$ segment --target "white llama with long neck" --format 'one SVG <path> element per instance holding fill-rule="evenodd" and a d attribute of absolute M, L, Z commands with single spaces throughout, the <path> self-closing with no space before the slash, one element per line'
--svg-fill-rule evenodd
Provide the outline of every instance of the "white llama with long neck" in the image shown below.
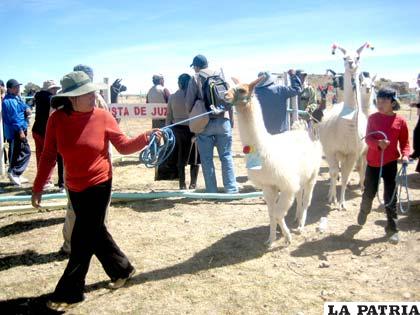
<path fill-rule="evenodd" d="M 361 186 L 363 186 L 364 175 L 364 171 L 366 167 L 366 160 L 361 158 L 366 153 L 366 144 L 362 139 L 365 135 L 367 124 L 367 115 L 363 110 L 360 90 L 359 73 L 359 65 L 361 52 L 369 45 L 366 43 L 359 48 L 354 56 L 350 56 L 345 49 L 336 45 L 333 46 L 334 50 L 339 49 L 344 55 L 344 64 L 345 68 L 344 79 L 344 102 L 335 105 L 330 111 L 326 112 L 322 122 L 319 127 L 320 138 L 324 151 L 326 159 L 329 165 L 330 185 L 328 198 L 330 203 L 337 204 L 336 191 L 336 185 L 339 172 L 341 168 L 341 187 L 339 209 L 345 209 L 345 192 L 348 184 L 349 176 L 355 165 L 356 161 L 360 161 Z"/>
<path fill-rule="evenodd" d="M 291 240 L 291 235 L 284 218 L 296 197 L 297 201 L 296 219 L 298 223 L 298 232 L 302 231 L 305 225 L 307 209 L 310 203 L 321 161 L 322 150 L 319 141 L 312 141 L 307 130 L 293 130 L 277 135 L 270 135 L 265 128 L 261 108 L 257 98 L 252 96 L 254 88 L 261 78 L 249 84 L 241 84 L 229 90 L 225 95 L 225 99 L 234 104 L 236 108 L 239 127 L 239 131 L 242 144 L 251 151 L 246 158 L 250 159 L 252 155 L 257 156 L 260 161 L 260 168 L 248 168 L 248 177 L 254 184 L 262 189 L 268 208 L 270 220 L 270 234 L 267 243 L 271 246 L 276 239 L 276 227 L 278 223 L 288 244 Z"/>

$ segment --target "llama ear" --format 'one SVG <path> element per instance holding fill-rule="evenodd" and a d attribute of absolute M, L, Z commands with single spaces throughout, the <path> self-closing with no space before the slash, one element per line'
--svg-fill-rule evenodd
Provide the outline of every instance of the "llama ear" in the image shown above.
<path fill-rule="evenodd" d="M 232 81 L 237 85 L 241 84 L 240 83 L 239 79 L 235 78 L 236 77 L 231 77 Z"/>
<path fill-rule="evenodd" d="M 347 55 L 347 51 L 343 48 L 340 46 L 336 44 L 333 44 L 332 49 L 332 54 L 335 54 L 335 50 L 338 49 L 345 55 Z"/>
<path fill-rule="evenodd" d="M 248 87 L 250 92 L 253 91 L 253 90 L 257 84 L 264 80 L 265 78 L 265 76 L 261 76 L 259 77 L 255 80 L 248 84 Z"/>
<path fill-rule="evenodd" d="M 372 83 L 374 83 L 376 81 L 377 75 L 376 73 L 372 78 L 371 81 L 372 79 Z"/>
<path fill-rule="evenodd" d="M 360 57 L 360 55 L 363 50 L 368 44 L 367 42 L 365 43 L 357 50 L 357 53 Z"/>

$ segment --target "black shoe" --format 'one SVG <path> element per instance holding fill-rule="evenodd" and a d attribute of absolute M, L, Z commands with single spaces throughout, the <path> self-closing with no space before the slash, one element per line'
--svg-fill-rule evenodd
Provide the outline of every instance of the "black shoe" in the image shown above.
<path fill-rule="evenodd" d="M 182 190 L 186 190 L 186 184 L 184 183 L 180 183 L 179 185 L 179 189 Z"/>
<path fill-rule="evenodd" d="M 366 223 L 367 218 L 368 214 L 364 212 L 360 211 L 362 212 L 359 212 L 357 220 L 358 224 L 362 226 Z"/>
<path fill-rule="evenodd" d="M 190 184 L 189 187 L 190 190 L 195 190 L 196 188 L 196 184 Z"/>

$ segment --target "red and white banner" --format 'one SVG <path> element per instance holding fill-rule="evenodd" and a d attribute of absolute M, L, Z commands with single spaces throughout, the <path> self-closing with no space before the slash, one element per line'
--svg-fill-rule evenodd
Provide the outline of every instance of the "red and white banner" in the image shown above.
<path fill-rule="evenodd" d="M 167 109 L 167 104 L 151 103 L 124 104 L 118 103 L 114 103 L 109 105 L 109 110 L 114 117 L 119 118 L 142 118 L 163 119 L 166 117 Z"/>

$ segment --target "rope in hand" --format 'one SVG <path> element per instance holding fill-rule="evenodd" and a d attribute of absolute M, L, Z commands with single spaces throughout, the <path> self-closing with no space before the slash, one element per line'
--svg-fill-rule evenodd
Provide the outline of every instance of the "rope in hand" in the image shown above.
<path fill-rule="evenodd" d="M 386 204 L 380 200 L 378 189 L 376 195 L 379 203 L 385 207 L 392 205 L 398 192 L 398 201 L 397 199 L 399 209 L 402 214 L 404 214 L 408 212 L 410 208 L 411 204 L 409 196 L 408 183 L 407 169 L 408 163 L 404 161 L 403 162 L 401 167 L 398 171 L 395 178 L 396 184 L 390 201 Z M 384 156 L 384 150 L 381 150 L 379 177 L 378 186 L 382 177 Z M 367 134 L 362 140 L 369 136 L 376 134 L 383 136 L 384 140 L 388 140 L 388 139 L 385 133 L 381 131 L 374 131 Z M 406 198 L 403 199 L 401 196 L 403 190 L 405 190 Z M 407 202 L 407 206 L 405 209 L 403 206 L 403 202 Z"/>
<path fill-rule="evenodd" d="M 223 110 L 219 110 L 211 106 L 212 110 L 198 115 L 164 127 L 158 130 L 162 133 L 162 137 L 159 141 L 156 135 L 156 131 L 152 132 L 150 136 L 149 144 L 145 148 L 139 155 L 139 159 L 140 163 L 144 164 L 148 168 L 153 168 L 159 166 L 170 156 L 173 151 L 175 147 L 176 142 L 174 134 L 171 128 L 175 126 L 180 125 L 198 118 L 206 116 L 210 114 L 218 114 L 224 111 Z"/>

